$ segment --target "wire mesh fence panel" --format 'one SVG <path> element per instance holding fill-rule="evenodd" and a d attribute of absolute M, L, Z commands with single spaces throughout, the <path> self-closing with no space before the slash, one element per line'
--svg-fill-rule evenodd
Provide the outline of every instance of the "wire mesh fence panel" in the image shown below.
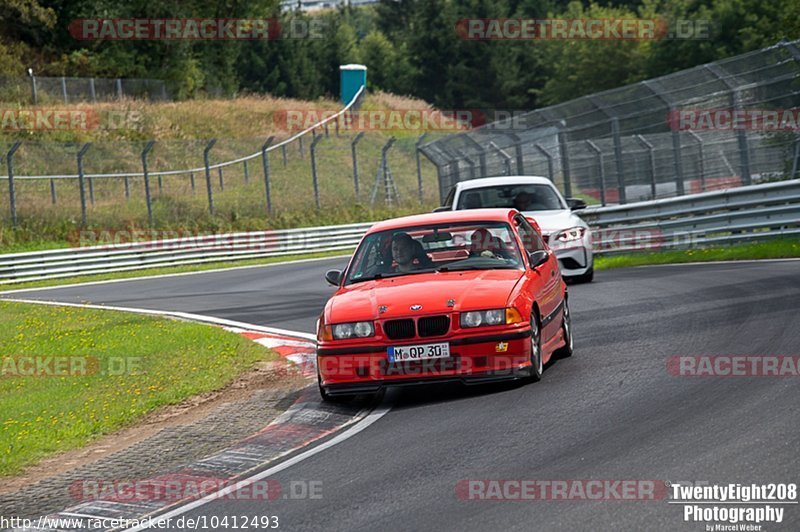
<path fill-rule="evenodd" d="M 42 76 L 16 77 L 0 76 L 0 101 L 34 103 L 42 105 L 53 104 L 107 101 L 117 100 L 125 98 L 142 99 L 154 101 L 168 101 L 172 99 L 171 92 L 163 80 L 131 78 L 113 78 L 53 77 Z"/>
<path fill-rule="evenodd" d="M 666 197 L 791 177 L 797 173 L 800 132 L 800 64 L 799 41 L 779 43 L 775 46 L 544 108 L 474 130 L 435 139 L 422 146 L 422 152 L 438 168 L 440 200 L 458 180 L 510 174 L 547 175 L 567 194 L 587 196 L 599 202 L 614 203 Z"/>

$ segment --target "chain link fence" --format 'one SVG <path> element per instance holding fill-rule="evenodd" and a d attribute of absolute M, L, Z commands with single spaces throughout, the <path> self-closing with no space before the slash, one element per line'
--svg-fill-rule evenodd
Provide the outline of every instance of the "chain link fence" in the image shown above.
<path fill-rule="evenodd" d="M 309 212 L 325 213 L 360 205 L 367 207 L 431 208 L 439 200 L 434 168 L 420 160 L 419 144 L 427 137 L 414 132 L 358 131 L 346 128 L 347 114 L 360 106 L 364 91 L 345 110 L 296 134 L 283 137 L 169 140 L 109 141 L 87 143 L 36 141 L 0 141 L 0 216 L 16 227 L 24 218 L 26 226 L 61 223 L 76 227 L 118 227 L 123 220 L 137 226 L 160 227 L 193 223 L 198 220 L 249 218 L 285 217 L 274 222 L 291 227 L 314 220 L 302 216 Z"/>
<path fill-rule="evenodd" d="M 783 42 L 765 49 L 525 113 L 470 131 L 438 139 L 421 146 L 422 153 L 437 167 L 441 199 L 454 184 L 462 180 L 501 175 L 539 175 L 551 178 L 567 196 L 581 196 L 602 204 L 621 203 L 681 195 L 797 176 L 800 150 L 800 41 Z"/>
<path fill-rule="evenodd" d="M 52 77 L 32 76 L 25 78 L 0 76 L 0 101 L 13 102 L 30 102 L 34 104 L 90 102 L 98 102 L 119 100 L 125 98 L 144 99 L 154 101 L 172 101 L 172 96 L 164 80 L 128 78 L 113 78 Z"/>

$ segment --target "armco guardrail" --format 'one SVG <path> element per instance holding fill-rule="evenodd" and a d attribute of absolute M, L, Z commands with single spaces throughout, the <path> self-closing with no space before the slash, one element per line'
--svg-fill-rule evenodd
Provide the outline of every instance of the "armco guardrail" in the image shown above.
<path fill-rule="evenodd" d="M 635 252 L 665 248 L 681 248 L 755 240 L 770 237 L 800 235 L 800 179 L 749 186 L 673 198 L 607 207 L 585 209 L 580 215 L 593 227 L 595 238 L 595 253 Z"/>
<path fill-rule="evenodd" d="M 595 253 L 650 251 L 661 248 L 688 247 L 753 240 L 777 236 L 800 236 L 800 179 L 666 199 L 615 206 L 585 209 L 581 214 L 592 227 L 595 238 Z M 0 284 L 5 284 L 171 266 L 178 266 L 283 256 L 314 252 L 346 251 L 354 248 L 372 223 L 215 235 L 5 255 L 0 255 Z"/>
<path fill-rule="evenodd" d="M 353 249 L 371 224 L 364 223 L 337 226 L 199 236 L 145 242 L 53 250 L 38 252 L 0 255 L 0 284 L 7 284 L 106 273 L 130 271 L 162 267 L 191 265 L 215 262 L 224 262 L 318 252 L 344 251 Z"/>

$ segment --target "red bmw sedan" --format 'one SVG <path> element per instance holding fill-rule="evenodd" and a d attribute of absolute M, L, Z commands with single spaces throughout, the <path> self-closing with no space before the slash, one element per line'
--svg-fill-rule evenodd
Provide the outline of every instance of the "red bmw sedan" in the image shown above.
<path fill-rule="evenodd" d="M 557 258 L 542 239 L 539 229 L 515 209 L 478 209 L 411 216 L 375 223 L 363 238 L 345 270 L 327 271 L 326 280 L 338 288 L 326 305 L 317 326 L 317 364 L 320 393 L 327 402 L 349 396 L 380 391 L 385 386 L 412 385 L 452 381 L 473 384 L 524 378 L 536 382 L 542 377 L 543 365 L 554 356 L 571 356 L 573 347 L 567 288 L 560 273 Z"/>

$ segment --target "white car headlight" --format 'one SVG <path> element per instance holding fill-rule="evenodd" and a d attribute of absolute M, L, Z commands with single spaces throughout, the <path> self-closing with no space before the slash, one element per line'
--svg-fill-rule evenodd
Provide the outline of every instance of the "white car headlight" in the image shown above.
<path fill-rule="evenodd" d="M 559 232 L 555 236 L 553 240 L 560 242 L 571 242 L 576 241 L 582 239 L 586 232 L 586 228 L 582 227 L 574 227 Z"/>
<path fill-rule="evenodd" d="M 468 312 L 461 315 L 461 327 L 476 327 L 481 325 L 483 320 L 482 312 Z"/>
<path fill-rule="evenodd" d="M 348 339 L 356 337 L 361 338 L 369 337 L 374 335 L 374 326 L 372 322 L 365 321 L 363 322 L 340 323 L 333 326 L 333 338 L 339 340 L 344 339 Z"/>

